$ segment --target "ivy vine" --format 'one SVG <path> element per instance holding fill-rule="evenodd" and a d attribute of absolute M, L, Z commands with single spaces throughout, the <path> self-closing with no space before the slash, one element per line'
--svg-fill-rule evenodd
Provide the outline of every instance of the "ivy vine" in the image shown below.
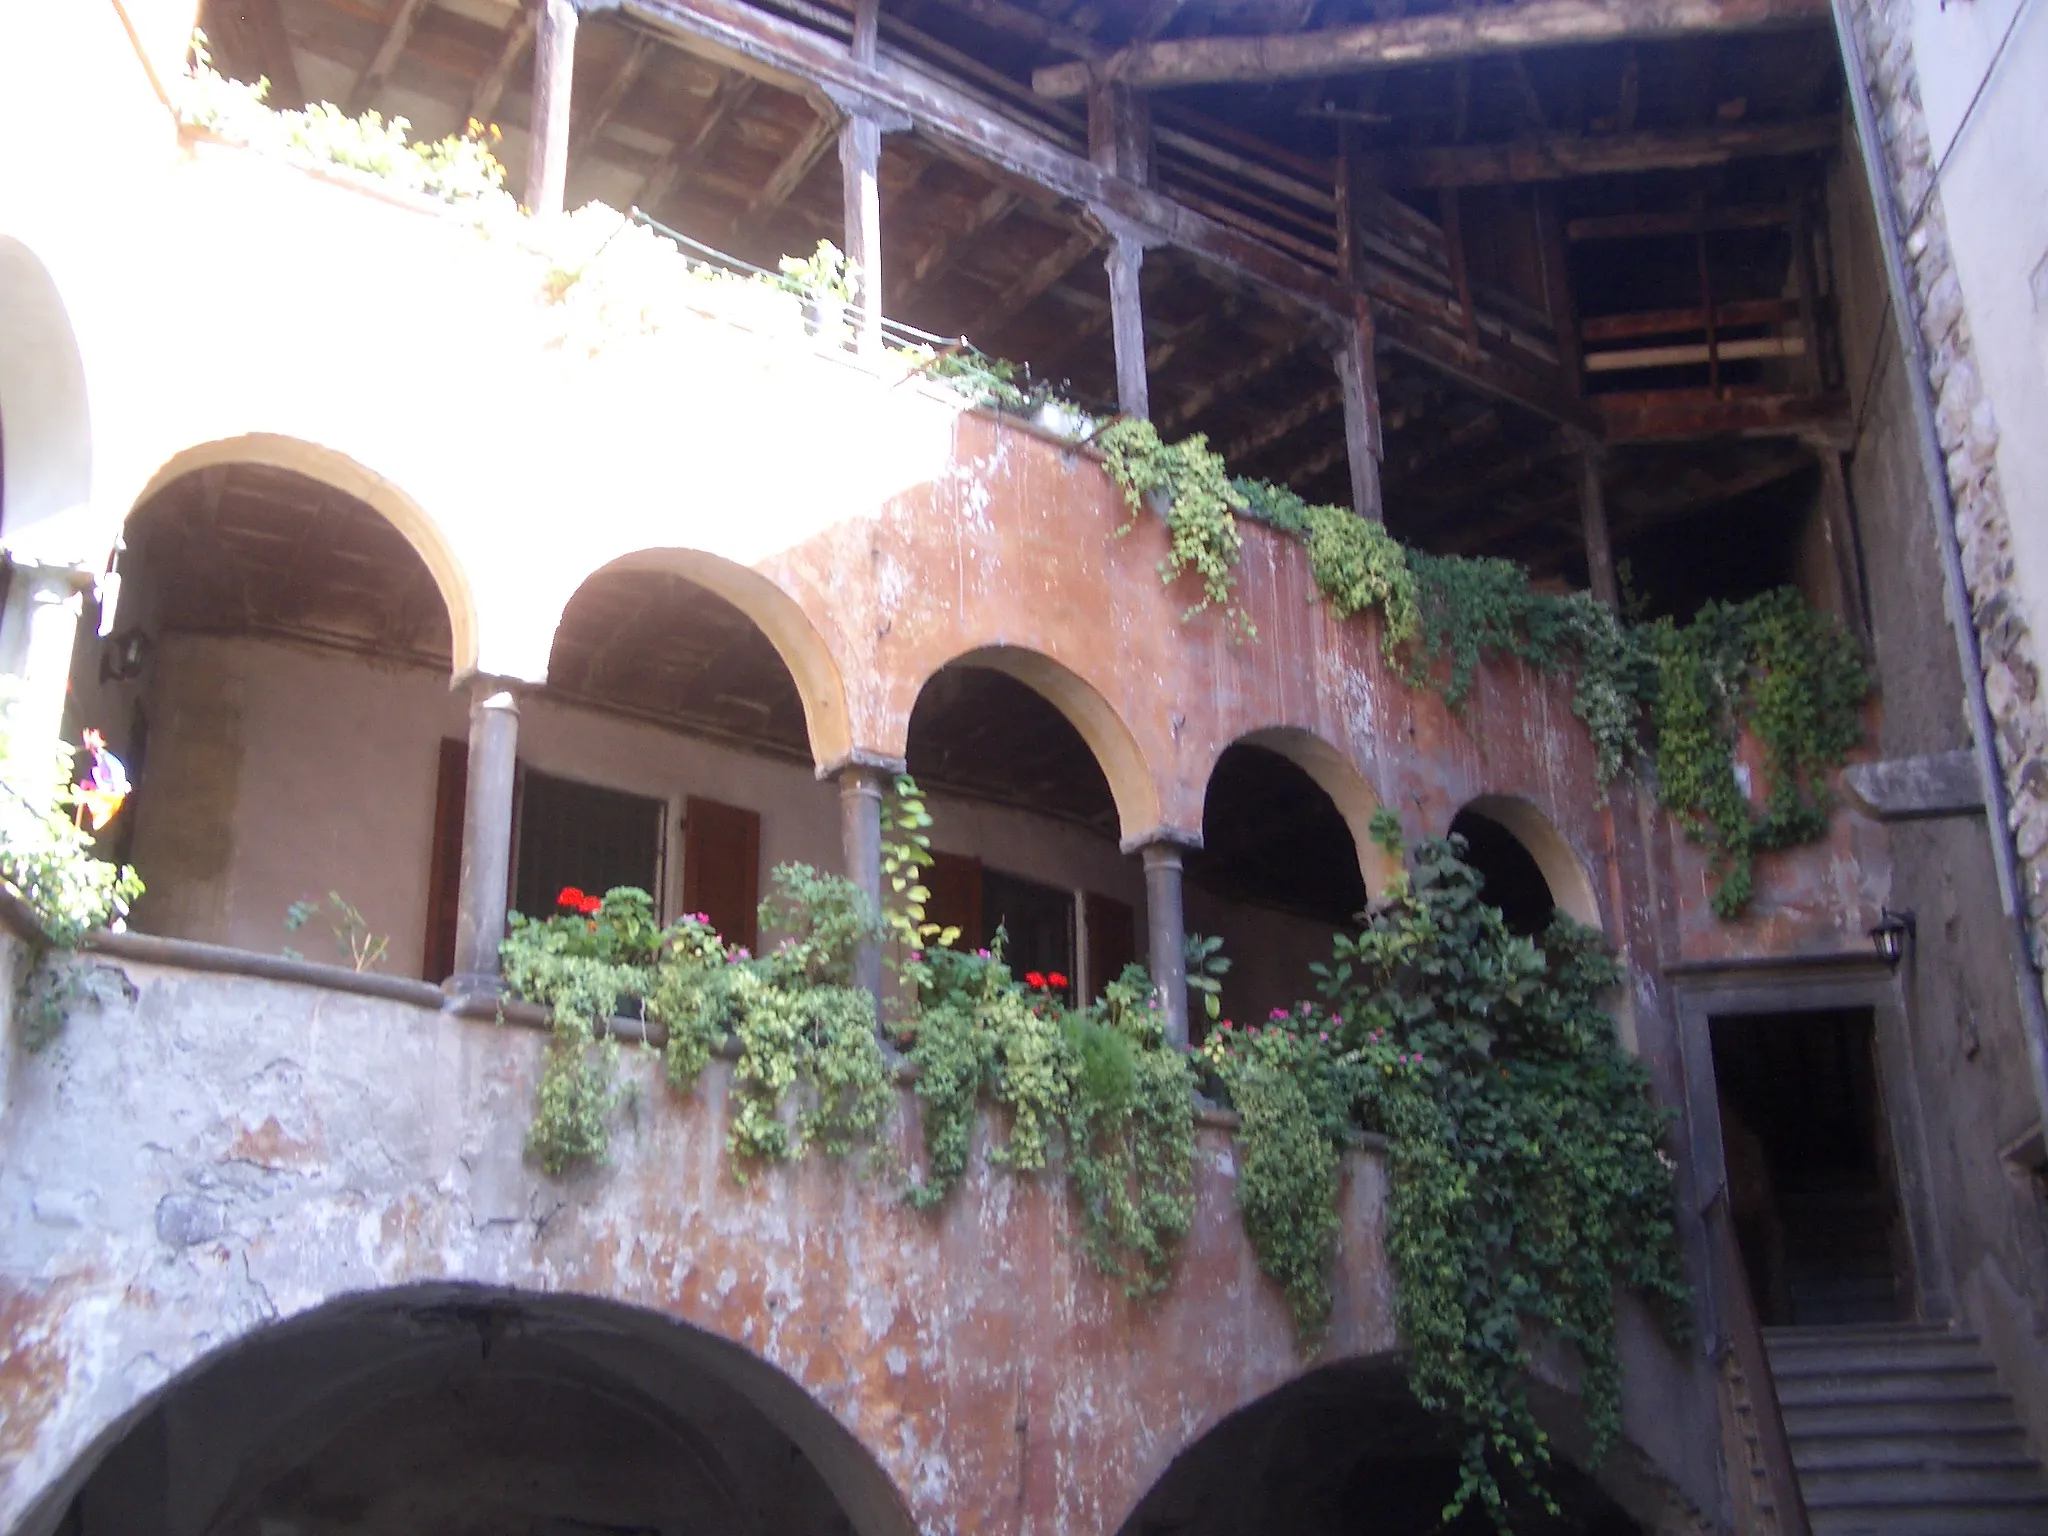
<path fill-rule="evenodd" d="M 1214 606 L 1230 614 L 1243 638 L 1254 638 L 1255 630 L 1233 597 L 1242 542 L 1233 517 L 1247 506 L 1218 455 L 1211 451 L 1201 433 L 1168 445 L 1149 421 L 1122 416 L 1103 429 L 1095 439 L 1109 471 L 1122 490 L 1131 516 L 1116 531 L 1121 538 L 1155 501 L 1169 533 L 1170 547 L 1159 571 L 1168 584 L 1191 572 L 1200 582 L 1202 597 L 1182 615 L 1188 619 Z"/>
<path fill-rule="evenodd" d="M 1317 967 L 1322 1002 L 1275 1013 L 1264 1025 L 1213 1033 L 1203 1057 L 1241 1114 L 1239 1196 L 1249 1238 L 1307 1334 L 1320 1331 L 1329 1313 L 1339 1152 L 1354 1129 L 1382 1131 L 1389 1138 L 1389 1253 L 1396 1271 L 1396 1314 L 1416 1398 L 1464 1428 L 1463 1473 L 1445 1520 L 1476 1499 L 1505 1530 L 1514 1493 L 1556 1508 L 1544 1490 L 1549 1446 L 1524 1393 L 1532 1328 L 1574 1345 L 1584 1365 L 1583 1398 L 1596 1460 L 1620 1431 L 1614 1290 L 1624 1284 L 1658 1301 L 1670 1333 L 1683 1337 L 1688 1303 L 1675 1237 L 1673 1163 L 1661 1146 L 1671 1116 L 1652 1102 L 1644 1070 L 1618 1046 L 1600 1000 L 1621 978 L 1598 934 L 1560 917 L 1540 943 L 1510 934 L 1454 839 L 1425 841 L 1361 933 L 1336 937 L 1331 964 Z"/>

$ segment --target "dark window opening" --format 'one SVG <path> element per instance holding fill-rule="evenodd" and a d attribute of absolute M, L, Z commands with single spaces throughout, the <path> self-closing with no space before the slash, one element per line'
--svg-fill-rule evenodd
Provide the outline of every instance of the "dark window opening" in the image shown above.
<path fill-rule="evenodd" d="M 993 944 L 999 929 L 1004 934 L 1004 957 L 1013 974 L 1061 975 L 1068 978 L 1067 992 L 1071 996 L 1075 982 L 1074 901 L 1072 892 L 1013 875 L 983 868 L 981 886 L 982 945 Z"/>
<path fill-rule="evenodd" d="M 1368 901 L 1349 825 L 1330 797 L 1307 772 L 1281 753 L 1242 742 L 1227 749 L 1216 763 L 1206 794 L 1203 823 L 1204 847 L 1186 857 L 1187 880 L 1221 898 L 1267 906 L 1337 927 L 1351 925 Z"/>
<path fill-rule="evenodd" d="M 662 801 L 527 770 L 523 775 L 518 816 L 513 909 L 534 918 L 553 915 L 561 889 L 572 886 L 594 896 L 624 885 L 652 893 L 659 910 L 663 826 L 666 808 Z"/>
<path fill-rule="evenodd" d="M 1005 673 L 982 667 L 955 665 L 940 670 L 923 687 L 909 723 L 906 761 L 924 791 L 958 794 L 1077 822 L 1110 837 L 1118 828 L 1115 803 L 1107 779 L 1084 739 L 1058 708 L 1031 687 Z"/>
<path fill-rule="evenodd" d="M 1616 533 L 1615 552 L 1618 565 L 1625 568 L 1628 600 L 1647 617 L 1673 617 L 1685 623 L 1709 600 L 1740 602 L 1781 586 L 1801 584 L 1801 545 L 1816 508 L 1820 471 L 1809 462 L 1770 483 L 1679 519 L 1635 521 Z"/>
<path fill-rule="evenodd" d="M 692 796 L 686 802 L 684 824 L 683 911 L 704 914 L 727 943 L 753 949 L 758 947 L 760 817 L 756 812 Z"/>
<path fill-rule="evenodd" d="M 1874 1023 L 1869 1009 L 1714 1018 L 1711 1028 L 1730 1206 L 1758 1317 L 1767 1325 L 1835 1325 L 1899 1320 L 1910 1311 L 1905 1240 L 1874 1056 Z"/>
<path fill-rule="evenodd" d="M 1482 876 L 1482 898 L 1500 909 L 1509 931 L 1525 937 L 1539 937 L 1548 927 L 1556 911 L 1554 896 L 1536 860 L 1518 838 L 1504 825 L 1477 811 L 1465 809 L 1454 818 L 1449 831 L 1465 840 L 1464 860 Z"/>

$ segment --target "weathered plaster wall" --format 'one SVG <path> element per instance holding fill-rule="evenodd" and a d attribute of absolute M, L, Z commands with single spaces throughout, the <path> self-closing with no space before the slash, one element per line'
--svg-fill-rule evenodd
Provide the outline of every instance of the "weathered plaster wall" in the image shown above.
<path fill-rule="evenodd" d="M 2041 698 L 2041 614 L 2048 609 L 2048 453 L 2038 424 L 2048 412 L 2048 171 L 2038 150 L 2047 120 L 2037 82 L 2048 59 L 2048 26 L 2011 1 L 1947 8 L 1932 0 L 1859 0 L 1851 8 L 1856 43 L 1870 75 L 1883 161 L 1889 167 L 1937 409 L 1937 420 L 2015 835 L 2028 887 L 2037 962 L 2048 949 L 2048 702 Z M 1999 40 L 2014 21 L 2005 55 L 1992 71 Z"/>
<path fill-rule="evenodd" d="M 2038 1118 L 2012 979 L 2015 961 L 1998 901 L 1987 826 L 1975 816 L 1894 824 L 1885 902 L 1917 913 L 1917 941 L 1901 977 L 1909 1003 L 1911 1080 L 1884 1082 L 1887 1101 L 1913 1096 L 1925 1147 L 1901 1149 L 1924 1160 L 1946 1273 L 1921 1279 L 1952 1298 L 1960 1318 L 1986 1338 L 2037 1437 L 2048 1429 L 2048 1253 L 2038 1199 L 1999 1154 Z M 1867 580 L 1873 593 L 1873 644 L 1885 702 L 1875 745 L 1887 759 L 1956 750 L 1970 744 L 1954 637 L 1945 608 L 1933 516 L 1917 451 L 1908 388 L 1892 333 L 1874 219 L 1859 166 L 1839 166 L 1829 188 L 1831 231 L 1843 299 L 1842 332 L 1858 430 L 1851 458 L 1851 487 Z"/>
<path fill-rule="evenodd" d="M 236 1338 L 349 1293 L 442 1279 L 627 1302 L 730 1339 L 794 1379 L 868 1450 L 926 1531 L 1111 1530 L 1177 1452 L 1224 1415 L 1302 1369 L 1279 1293 L 1258 1275 L 1235 1211 L 1228 1137 L 1202 1133 L 1198 1222 L 1171 1290 L 1151 1306 L 1125 1300 L 1069 1242 L 1061 1185 L 977 1168 L 944 1212 L 927 1219 L 822 1159 L 736 1183 L 721 1150 L 727 1075 L 717 1068 L 688 1102 L 673 1101 L 652 1058 L 627 1056 L 643 1102 L 619 1127 L 611 1167 L 572 1181 L 545 1181 L 520 1156 L 540 1038 L 531 1033 L 308 988 L 128 966 L 141 1000 L 78 1016 L 50 1051 L 20 1059 L 0 1133 L 0 1312 L 6 1331 L 7 1428 L 0 1436 L 0 1530 L 12 1531 L 41 1496 L 158 1388 Z M 1374 1157 L 1350 1161 L 1330 1358 L 1383 1351 L 1393 1342 L 1388 1274 L 1379 1244 L 1384 1177 Z"/>

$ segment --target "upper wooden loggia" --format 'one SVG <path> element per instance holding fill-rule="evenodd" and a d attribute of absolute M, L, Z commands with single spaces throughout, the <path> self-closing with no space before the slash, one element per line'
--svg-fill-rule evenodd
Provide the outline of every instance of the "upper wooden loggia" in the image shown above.
<path fill-rule="evenodd" d="M 1142 42 L 1091 60 L 1049 66 L 1033 72 L 1033 89 L 1041 96 L 1056 99 L 1083 97 L 1093 80 L 1115 80 L 1137 89 L 1160 89 L 1220 83 L 1263 83 L 1313 79 L 1350 69 L 1390 67 L 1552 47 L 1821 26 L 1830 22 L 1829 0 L 1523 0 L 1513 4 L 1475 7 L 1305 32 L 1244 36 L 1217 36 Z"/>

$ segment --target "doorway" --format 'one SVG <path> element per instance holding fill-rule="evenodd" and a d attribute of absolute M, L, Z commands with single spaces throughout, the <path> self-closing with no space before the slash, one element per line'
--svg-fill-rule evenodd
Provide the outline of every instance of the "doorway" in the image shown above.
<path fill-rule="evenodd" d="M 1870 1007 L 1713 1016 L 1710 1026 L 1730 1206 L 1756 1311 L 1765 1326 L 1828 1326 L 1900 1321 L 1914 1312 L 1909 1243 L 1877 1065 L 1874 1014 Z"/>

